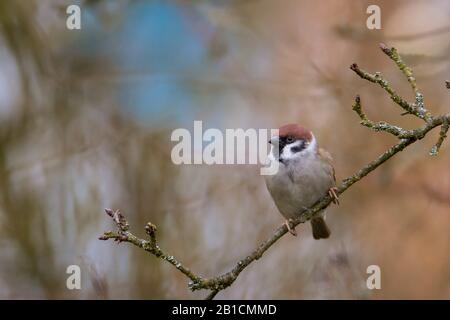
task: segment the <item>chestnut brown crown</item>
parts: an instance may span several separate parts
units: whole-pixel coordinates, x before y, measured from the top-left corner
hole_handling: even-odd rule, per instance
[[[281,126],[279,129],[279,134],[280,138],[284,138],[289,136],[294,138],[296,140],[304,140],[308,142],[312,141],[312,135],[311,131],[304,127],[300,125],[296,124],[288,124]]]

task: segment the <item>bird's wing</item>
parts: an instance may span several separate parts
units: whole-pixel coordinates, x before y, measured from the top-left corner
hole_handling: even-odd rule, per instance
[[[318,149],[318,154],[321,159],[327,162],[330,166],[332,170],[333,178],[334,182],[336,182],[335,171],[333,164],[332,166],[333,159],[330,153],[327,151],[321,148]]]

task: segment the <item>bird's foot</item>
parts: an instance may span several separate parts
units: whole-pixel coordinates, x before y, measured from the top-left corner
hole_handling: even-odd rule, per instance
[[[339,205],[339,199],[337,193],[337,188],[335,187],[333,187],[328,190],[329,197],[330,196],[333,203]]]
[[[297,232],[295,230],[295,226],[293,227],[291,227],[291,223],[294,221],[291,219],[287,219],[285,222],[285,224],[289,232],[290,233],[294,236],[297,236]]]

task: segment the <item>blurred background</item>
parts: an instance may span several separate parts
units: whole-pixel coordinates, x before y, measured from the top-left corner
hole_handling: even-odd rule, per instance
[[[128,244],[98,241],[100,234],[115,227],[104,213],[104,207],[121,208],[136,234],[145,237],[144,226],[149,220],[158,226],[159,245],[202,276],[211,277],[227,271],[283,222],[267,191],[258,165],[174,165],[171,161],[171,132],[177,128],[193,129],[193,120],[202,120],[205,128],[276,128],[287,122],[303,123],[314,131],[320,143],[333,154],[338,180],[347,177],[395,143],[394,137],[363,128],[351,108],[355,95],[360,93],[366,113],[374,120],[384,120],[410,129],[422,124],[412,116],[400,116],[401,111],[379,87],[360,79],[348,69],[353,61],[369,72],[380,71],[404,97],[413,100],[412,92],[402,74],[377,47],[381,41],[397,48],[414,71],[427,107],[435,114],[449,112],[449,93],[443,81],[450,78],[450,1],[296,1],[292,0],[204,1],[108,1],[6,0],[0,2],[0,299],[203,298],[207,292],[189,292],[186,278],[173,267]],[[299,237],[284,236],[258,261],[246,269],[235,283],[216,297],[222,299],[389,299],[450,299],[450,146],[447,140],[437,158],[427,155],[438,135],[436,130],[360,181],[341,197],[341,205],[328,208],[328,221],[333,233],[328,241],[313,241],[309,224],[298,226]],[[82,274],[81,290],[66,289],[66,267],[73,264],[80,265]],[[66,29],[67,5],[80,4],[82,30]],[[373,264],[381,266],[381,290],[366,289],[366,268]],[[368,30],[366,9],[371,3],[381,7],[381,30]]]

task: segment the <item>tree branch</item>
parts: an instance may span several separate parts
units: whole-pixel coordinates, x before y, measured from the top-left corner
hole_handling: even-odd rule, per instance
[[[360,96],[356,96],[353,108],[361,120],[361,124],[376,131],[384,131],[397,137],[399,141],[374,160],[369,163],[351,176],[343,180],[335,192],[339,195],[343,193],[349,188],[396,154],[415,142],[424,138],[426,134],[436,127],[441,127],[438,142],[431,148],[430,155],[436,155],[446,137],[450,122],[450,114],[434,116],[424,107],[422,95],[419,91],[411,69],[403,61],[395,48],[388,48],[385,44],[380,44],[381,49],[396,65],[406,77],[415,94],[415,103],[410,103],[398,95],[380,73],[370,74],[359,68],[357,64],[352,64],[350,68],[360,77],[381,86],[390,96],[393,101],[406,111],[405,115],[410,114],[424,120],[425,124],[413,130],[406,130],[400,127],[384,122],[375,122],[369,119],[362,109]],[[107,231],[98,239],[103,240],[112,239],[119,242],[128,242],[171,264],[190,279],[188,286],[192,291],[201,289],[212,290],[205,299],[213,299],[217,293],[233,284],[243,270],[253,262],[262,257],[264,253],[288,231],[285,224],[277,228],[271,236],[259,245],[256,249],[243,259],[238,261],[234,267],[228,272],[212,278],[205,278],[198,276],[171,255],[162,250],[157,243],[156,232],[156,227],[149,222],[145,228],[149,241],[137,237],[129,231],[129,226],[126,220],[119,210],[105,209],[106,213],[112,218],[117,227],[117,231]],[[328,193],[313,206],[300,212],[298,217],[291,223],[296,226],[309,220],[331,204],[332,200]],[[446,87],[450,88],[450,83],[446,80]]]
[[[387,47],[384,43],[380,43],[380,49],[388,56],[394,61],[397,66],[407,78],[408,82],[410,83],[411,87],[416,95],[419,93],[416,83],[416,80],[413,75],[412,69],[405,64],[398,53],[396,49],[392,47],[392,48]]]

